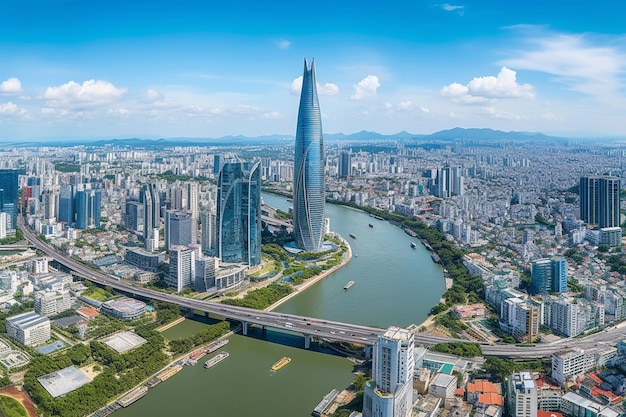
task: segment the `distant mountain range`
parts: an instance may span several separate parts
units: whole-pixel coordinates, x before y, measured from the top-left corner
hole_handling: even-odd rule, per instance
[[[22,147],[51,146],[75,146],[79,145],[96,146],[158,147],[181,146],[198,146],[207,145],[212,146],[277,144],[295,141],[294,136],[274,134],[254,137],[240,136],[227,136],[216,138],[203,138],[193,137],[150,139],[133,138],[119,139],[87,140],[55,140],[9,143],[9,145]],[[485,128],[471,128],[467,129],[458,127],[452,129],[439,131],[431,134],[415,134],[404,131],[389,135],[371,131],[362,131],[350,134],[338,133],[324,135],[325,141],[362,141],[385,140],[401,140],[406,141],[415,140],[419,142],[442,142],[460,140],[514,141],[527,140],[562,140],[566,138],[545,135],[537,132],[507,132]]]

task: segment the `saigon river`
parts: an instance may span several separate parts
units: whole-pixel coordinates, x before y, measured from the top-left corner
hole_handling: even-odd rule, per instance
[[[236,335],[230,337],[230,343],[223,348],[230,356],[210,369],[204,369],[201,364],[211,356],[204,356],[196,366],[185,368],[175,376],[148,391],[145,397],[128,407],[115,412],[114,417],[130,417],[140,415],[159,417],[181,414],[225,417],[251,415],[281,417],[307,417],[324,395],[334,388],[341,391],[353,380],[352,365],[347,359],[313,350],[304,350],[302,336],[269,331],[265,335],[256,329],[251,331],[253,337]],[[275,309],[278,311],[367,325],[379,326],[419,324],[426,319],[429,309],[437,304],[444,291],[444,280],[441,268],[432,262],[429,252],[418,242],[416,250],[410,247],[411,238],[399,228],[385,221],[376,220],[365,213],[342,206],[326,204],[326,217],[330,217],[331,229],[342,235],[352,247],[353,258],[347,265]],[[200,330],[203,323],[186,320],[162,333],[169,338],[185,337]],[[263,199],[268,204],[286,212],[290,204],[285,198],[263,193]],[[277,372],[270,371],[270,366],[284,355],[293,359],[289,364]],[[348,291],[342,288],[351,279],[356,283]],[[349,237],[350,233],[356,235],[356,240]]]
[[[353,257],[348,264],[331,275],[278,307],[274,311],[372,326],[385,327],[392,325],[406,326],[421,323],[427,318],[430,308],[436,305],[444,291],[445,284],[441,267],[433,262],[428,251],[416,238],[412,238],[397,227],[386,221],[376,220],[364,212],[342,206],[326,204],[326,217],[330,218],[330,228],[344,237],[351,246]],[[265,204],[287,211],[290,205],[285,198],[265,193],[263,197]],[[348,290],[343,290],[344,285],[352,279],[356,283]],[[417,245],[415,249],[410,248],[411,241],[416,241]],[[356,239],[350,238],[350,234],[356,235]]]

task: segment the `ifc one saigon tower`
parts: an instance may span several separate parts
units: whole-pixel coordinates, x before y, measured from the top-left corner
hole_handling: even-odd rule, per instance
[[[321,117],[316,87],[315,66],[313,59],[310,68],[305,58],[301,95],[298,115],[295,147],[293,199],[294,207],[293,213],[295,241],[298,248],[311,252],[320,252],[324,239],[324,226],[325,184],[323,139]]]

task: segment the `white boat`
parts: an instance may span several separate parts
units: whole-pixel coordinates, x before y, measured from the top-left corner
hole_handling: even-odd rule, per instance
[[[204,365],[204,368],[210,368],[214,366],[221,361],[225,359],[229,356],[228,352],[223,351],[218,354],[212,358],[206,361]]]

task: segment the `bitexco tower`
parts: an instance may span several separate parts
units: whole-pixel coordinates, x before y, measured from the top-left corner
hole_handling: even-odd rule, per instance
[[[325,183],[323,138],[320,111],[316,87],[315,68],[314,59],[309,67],[305,58],[301,95],[298,115],[295,148],[294,185],[294,211],[293,209],[295,239],[297,247],[306,251],[317,252],[321,250],[324,238],[324,227]]]

